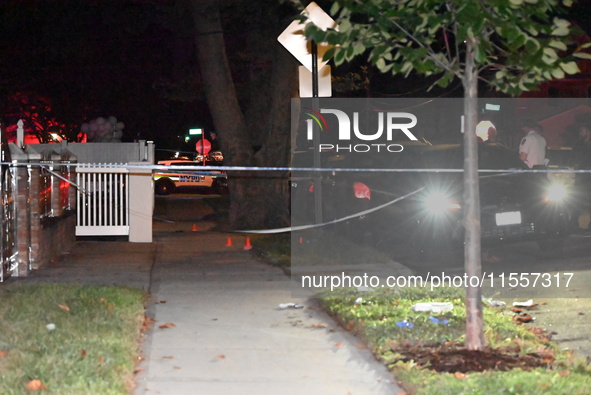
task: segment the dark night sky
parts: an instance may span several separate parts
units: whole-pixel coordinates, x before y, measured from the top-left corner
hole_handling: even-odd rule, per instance
[[[195,64],[193,41],[183,26],[187,21],[173,15],[163,18],[163,10],[155,3],[146,1],[24,1],[0,2],[0,95],[3,99],[14,91],[30,92],[51,98],[56,115],[74,124],[100,116],[115,116],[126,125],[124,134],[129,138],[139,137],[158,140],[161,136],[181,134],[190,126],[210,126],[196,123],[208,123],[206,107],[198,99],[187,102],[165,100],[162,86],[169,86],[171,81],[188,80],[192,73],[191,66]]]
[[[187,13],[174,13],[171,0],[102,1],[98,0],[2,0],[0,5],[0,96],[5,101],[15,90],[51,97],[56,115],[67,122],[79,124],[86,119],[113,115],[126,124],[125,135],[128,140],[138,137],[165,142],[165,136],[175,137],[193,126],[211,127],[207,109],[200,92],[194,70],[195,60],[194,45]],[[574,14],[578,22],[585,27],[591,26],[591,0],[579,1]],[[165,93],[169,96],[184,97],[185,101],[167,100]],[[172,86],[186,88],[182,90],[163,89]],[[194,84],[173,84],[188,81]]]

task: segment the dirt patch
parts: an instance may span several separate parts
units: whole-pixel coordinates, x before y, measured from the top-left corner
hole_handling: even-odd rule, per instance
[[[406,362],[414,361],[418,366],[439,372],[458,373],[480,372],[489,370],[504,371],[517,368],[528,370],[539,367],[546,367],[554,361],[554,353],[548,350],[520,355],[519,346],[493,349],[489,348],[482,350],[469,350],[459,344],[408,346],[398,346],[392,350],[401,355],[400,360]]]

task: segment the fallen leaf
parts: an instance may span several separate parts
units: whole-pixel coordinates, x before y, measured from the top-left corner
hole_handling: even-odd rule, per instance
[[[530,322],[534,320],[534,318],[529,315],[525,313],[523,313],[518,316],[515,316],[514,318],[517,324],[518,323],[526,323]]]
[[[31,380],[28,384],[27,382],[26,388],[30,391],[38,391],[47,390],[47,387],[43,384],[41,380],[35,379],[36,380]]]
[[[312,328],[326,328],[327,326],[327,324],[320,323],[316,323],[309,326]]]
[[[145,370],[143,369],[145,368],[138,368],[134,370],[133,373],[133,374],[137,374]]]
[[[570,375],[570,371],[568,370],[562,370],[564,371],[560,371],[559,374],[561,377],[565,377],[569,375]]]
[[[174,357],[172,356],[164,356],[161,358],[166,359],[174,359]]]
[[[0,358],[6,358],[8,355],[7,351],[0,351]]]
[[[178,369],[176,370],[181,369],[181,367],[174,365],[173,364],[173,369]]]
[[[154,323],[155,321],[154,319],[146,315],[144,315],[144,319],[141,330],[142,332],[146,332],[150,330],[150,325]]]
[[[355,325],[355,321],[351,320],[347,323],[347,324],[345,328],[348,331],[352,331],[350,330],[354,329]]]
[[[81,357],[85,357],[87,354],[86,350],[84,349],[82,349],[80,355],[81,353]]]
[[[177,326],[173,323],[166,323],[164,324],[159,326],[160,329],[164,329],[171,328]]]
[[[459,372],[455,372],[454,375],[455,378],[458,379],[466,379],[466,375],[463,373]]]
[[[341,342],[337,343],[336,344],[335,342],[334,347],[342,347],[343,345],[343,343]]]
[[[366,346],[362,344],[357,344],[357,348],[360,349],[366,349]]]
[[[104,358],[103,356],[99,356],[97,359],[98,364],[101,365],[104,363]]]
[[[65,311],[70,311],[70,310],[69,306],[65,305],[58,305],[60,309],[61,309]]]
[[[219,359],[225,359],[226,358],[224,354],[221,354],[216,357]]]

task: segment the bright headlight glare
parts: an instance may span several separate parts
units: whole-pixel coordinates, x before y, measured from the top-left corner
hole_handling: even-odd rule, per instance
[[[446,212],[450,210],[456,210],[461,208],[460,204],[456,201],[451,200],[450,198],[443,193],[439,192],[433,192],[426,196],[424,201],[425,207],[428,211],[434,214],[441,214]]]
[[[545,200],[551,202],[559,202],[563,200],[567,197],[568,194],[565,185],[556,183],[549,186],[546,192]]]

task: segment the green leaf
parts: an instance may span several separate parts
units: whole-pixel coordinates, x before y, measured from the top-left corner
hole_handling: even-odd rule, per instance
[[[443,88],[447,87],[453,79],[454,75],[451,73],[444,73],[442,77],[436,82],[437,85]]]
[[[381,71],[385,68],[386,64],[384,59],[382,58],[378,58],[376,62],[375,61],[375,66]]]
[[[412,62],[408,61],[406,61],[402,66],[401,71],[402,73],[407,72],[408,72],[412,71],[413,67],[413,66]]]
[[[334,58],[335,65],[339,65],[343,63],[345,59],[345,50],[342,49],[344,48],[337,48],[336,51]]]
[[[511,5],[518,6],[522,5],[523,4],[523,0],[510,0]]]
[[[568,27],[570,26],[570,22],[567,20],[559,18],[554,18],[553,21],[554,26],[561,27]]]
[[[349,19],[345,19],[339,22],[339,29],[338,27],[339,32],[344,33],[348,32],[352,29],[352,25]]]
[[[582,52],[576,52],[578,53],[574,53],[573,56],[582,59],[591,60],[591,54]]]
[[[551,40],[549,44],[548,45],[552,48],[563,51],[567,51],[567,47],[565,43],[561,41],[557,40]]]
[[[332,15],[336,15],[338,12],[340,8],[340,6],[338,2],[334,2],[331,7],[329,13]]]
[[[483,49],[483,46],[478,44],[474,46],[475,58],[476,63],[479,64],[483,64],[486,59],[486,54]]]
[[[568,35],[570,30],[569,29],[568,27],[560,26],[552,30],[551,34],[555,36],[566,36]]]
[[[551,71],[552,76],[557,79],[561,79],[565,77],[565,74],[563,70],[559,68],[556,68]]]
[[[558,55],[557,55],[555,50],[551,48],[547,47],[543,49],[544,56],[543,54],[542,60],[546,63],[546,64],[551,65],[556,62],[557,58],[558,60]]]
[[[528,53],[533,54],[537,52],[540,48],[540,44],[538,40],[532,38],[528,38],[525,43],[525,49]]]
[[[330,59],[335,56],[334,55],[336,50],[336,47],[331,47],[333,48],[328,49],[325,53],[323,57],[324,62],[325,61]]]
[[[365,52],[366,48],[362,43],[358,42],[356,42],[353,46],[354,51],[353,52],[354,56],[356,56]]]
[[[571,75],[580,72],[579,68],[576,62],[572,61],[564,63],[559,64],[561,65],[560,66],[566,73]]]

